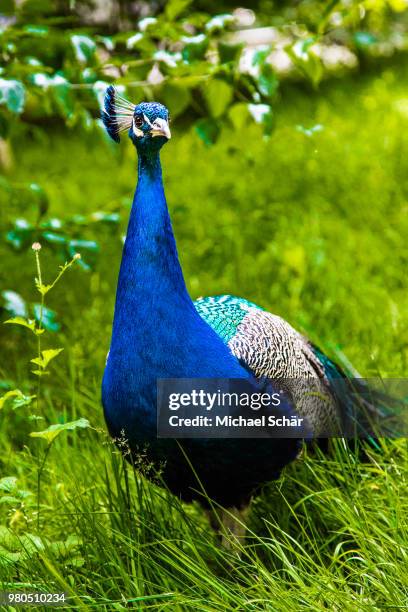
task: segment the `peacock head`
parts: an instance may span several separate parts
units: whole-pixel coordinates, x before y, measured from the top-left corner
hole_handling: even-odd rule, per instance
[[[104,102],[104,108],[102,112],[102,120],[108,133],[115,142],[120,142],[120,132],[127,131],[131,140],[139,152],[152,153],[158,152],[165,142],[171,138],[169,126],[169,113],[165,106],[156,102],[143,102],[135,106],[120,96],[114,86],[109,86],[106,92]]]
[[[138,150],[147,149],[151,151],[158,151],[171,137],[169,126],[169,116],[167,108],[162,104],[154,102],[142,102],[135,107],[131,126],[129,130],[129,136]]]

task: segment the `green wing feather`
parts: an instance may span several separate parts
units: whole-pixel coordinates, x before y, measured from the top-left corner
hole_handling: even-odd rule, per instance
[[[240,324],[248,313],[248,309],[253,308],[260,310],[264,310],[248,300],[229,295],[216,296],[200,298],[194,302],[196,309],[200,315],[217,333],[223,339],[226,344],[234,337]]]

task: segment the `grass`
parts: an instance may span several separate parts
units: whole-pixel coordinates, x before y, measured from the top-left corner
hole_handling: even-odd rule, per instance
[[[338,442],[329,456],[306,453],[285,471],[280,480],[265,487],[252,504],[248,535],[240,557],[219,547],[199,506],[186,506],[125,466],[106,436],[100,404],[100,380],[108,346],[121,244],[135,180],[135,157],[130,145],[112,146],[96,134],[73,134],[50,129],[45,135],[34,130],[14,143],[15,164],[9,179],[15,188],[32,180],[44,186],[50,201],[49,217],[65,218],[98,210],[120,212],[120,227],[83,226],[80,237],[97,240],[101,249],[91,272],[71,268],[49,297],[48,305],[57,311],[62,330],[43,339],[44,347],[65,347],[42,387],[41,410],[46,422],[29,422],[24,407],[13,412],[7,404],[0,413],[0,475],[18,478],[11,493],[0,489],[0,580],[2,589],[27,588],[69,592],[71,609],[232,610],[363,610],[406,609],[408,597],[407,479],[408,451],[405,439],[385,442],[381,451],[370,451],[368,461],[361,462]],[[388,68],[374,76],[343,80],[325,85],[319,93],[285,90],[276,109],[276,129],[270,141],[263,141],[257,128],[226,130],[216,147],[206,148],[193,134],[176,135],[163,153],[167,193],[185,276],[193,296],[231,292],[252,300],[281,315],[340,360],[344,355],[364,375],[403,377],[407,370],[407,298],[405,282],[407,251],[408,154],[406,76],[402,67]],[[37,350],[25,330],[2,325],[0,378],[28,392],[35,387],[28,363]],[[2,240],[0,288],[17,291],[28,302],[38,301],[33,287],[34,257],[30,250],[17,254]],[[29,439],[28,432],[52,423],[88,417],[93,429],[60,436],[51,448],[42,479],[40,531],[37,527],[36,480],[41,441]],[[22,199],[3,195],[1,226],[4,231],[15,217],[34,218],[35,214]],[[59,254],[44,247],[41,254],[46,282],[54,275]],[[322,125],[309,136],[304,128]]]

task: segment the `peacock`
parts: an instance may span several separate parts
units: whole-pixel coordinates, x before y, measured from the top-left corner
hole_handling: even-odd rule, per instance
[[[313,413],[308,413],[316,436],[334,422],[342,421],[349,410],[348,402],[337,395],[332,381],[346,377],[341,369],[285,320],[242,298],[226,295],[191,300],[187,290],[180,264],[164,191],[159,150],[171,139],[168,108],[158,102],[142,102],[134,106],[119,95],[112,85],[106,91],[102,119],[108,133],[115,142],[119,142],[121,132],[127,131],[138,155],[138,179],[125,240],[118,282],[111,341],[102,383],[102,401],[108,430],[115,440],[125,439],[132,453],[137,454],[142,447],[153,464],[161,465],[163,482],[175,494],[184,501],[198,500],[206,507],[212,501],[226,508],[244,508],[260,486],[279,477],[283,468],[298,456],[302,443],[301,438],[247,439],[186,439],[181,442],[157,437],[156,428],[157,379],[200,378],[243,379],[254,385],[265,379],[313,380],[318,394],[330,399],[321,406],[315,401]],[[296,409],[307,414],[308,408],[299,397]],[[296,397],[296,385],[292,384],[289,393]]]

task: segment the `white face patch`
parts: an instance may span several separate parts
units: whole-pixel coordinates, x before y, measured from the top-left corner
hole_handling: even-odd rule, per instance
[[[153,127],[152,123],[150,121],[146,115],[144,114],[143,113],[143,117],[145,121],[149,126],[149,127]]]
[[[152,125],[151,134],[153,137],[156,136],[163,136],[169,140],[171,138],[171,134],[170,129],[168,123],[165,119],[161,118],[156,118]]]
[[[133,117],[132,122],[132,127],[133,133],[134,133],[136,137],[140,137],[144,135],[144,132],[138,128],[137,128],[135,123],[135,119]]]

